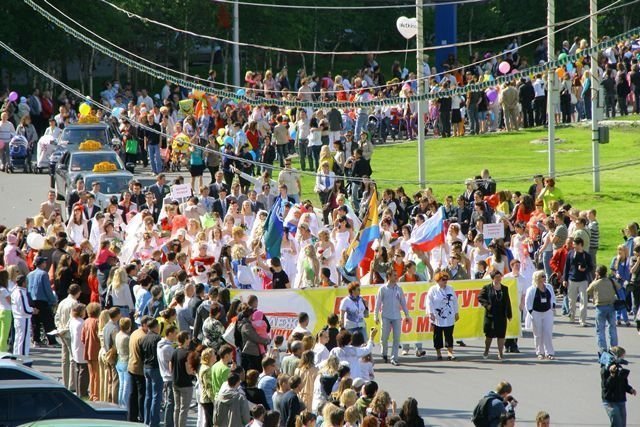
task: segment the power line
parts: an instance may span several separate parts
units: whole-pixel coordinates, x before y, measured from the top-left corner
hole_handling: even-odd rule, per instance
[[[386,9],[413,9],[417,6],[414,4],[398,4],[378,5],[356,6],[329,6],[307,5],[302,4],[296,5],[277,4],[248,2],[244,1],[226,0],[213,0],[214,3],[233,4],[237,3],[238,5],[243,6],[284,9],[307,10],[363,10]],[[422,7],[434,7],[448,5],[462,5],[486,2],[489,0],[458,0],[456,1],[449,1],[425,3]]]
[[[150,23],[167,29],[176,32],[199,38],[245,47],[286,53],[297,54],[336,55],[351,55],[372,54],[376,55],[402,53],[412,53],[418,50],[414,48],[410,49],[399,49],[368,51],[323,51],[291,49],[241,42],[197,33],[172,26],[168,24],[142,16],[112,3],[106,0],[98,0],[103,3],[126,15],[130,18],[135,18],[145,23]],[[503,39],[516,37],[548,29],[546,25],[536,28],[504,35],[492,37],[485,39],[434,46],[424,47],[421,51],[431,51],[444,48],[461,47],[491,42]],[[573,22],[580,19],[580,17],[575,18],[556,23],[555,25],[558,26]],[[487,1],[485,0],[473,0],[476,1]]]
[[[342,108],[373,107],[381,105],[395,105],[401,103],[435,99],[489,88],[502,83],[525,77],[532,73],[542,72],[560,65],[597,52],[600,48],[608,47],[637,31],[634,29],[613,38],[569,57],[562,61],[553,61],[540,66],[535,66],[508,76],[500,76],[494,80],[471,84],[460,88],[441,90],[436,93],[427,93],[423,95],[404,98],[387,98],[365,101],[330,102],[265,99],[261,98],[256,99],[231,93],[204,85],[185,80],[170,74],[164,73],[145,65],[141,64],[107,48],[64,23],[31,0],[23,0],[29,6],[69,34],[77,38],[98,51],[129,66],[159,79],[166,80],[189,89],[202,91],[224,97],[238,100],[254,106],[268,103],[272,105],[287,107],[338,107]],[[588,19],[590,15],[586,16],[554,32],[556,33],[576,24],[583,20]],[[611,5],[599,10],[596,14],[604,13],[622,0],[618,0]],[[545,39],[542,37],[524,44],[520,47]],[[485,59],[469,65],[481,64],[489,60]],[[461,70],[470,65],[450,70],[450,71]],[[625,5],[636,3],[640,0],[635,0]],[[488,59],[499,58],[499,54]]]

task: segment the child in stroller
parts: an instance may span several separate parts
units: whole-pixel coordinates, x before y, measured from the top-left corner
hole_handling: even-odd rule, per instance
[[[19,135],[15,135],[9,143],[9,164],[8,171],[13,173],[16,168],[22,168],[23,172],[27,173],[31,173],[31,165],[29,159],[30,159],[29,146],[27,139],[23,136]]]

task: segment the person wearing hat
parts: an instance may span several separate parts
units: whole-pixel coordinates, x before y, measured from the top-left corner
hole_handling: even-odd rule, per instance
[[[33,314],[38,312],[30,306],[26,285],[27,281],[25,275],[18,275],[15,281],[16,285],[11,294],[11,299],[12,313],[14,325],[14,334],[13,355],[29,355],[31,339],[31,319]]]
[[[33,323],[34,336],[39,337],[40,329],[42,325],[47,333],[55,330],[55,325],[52,307],[57,303],[57,299],[51,288],[51,284],[47,270],[47,258],[42,256],[37,256],[34,261],[35,269],[27,275],[27,288],[34,308],[33,312],[34,316]],[[47,335],[50,346],[56,343],[55,338],[51,335]]]

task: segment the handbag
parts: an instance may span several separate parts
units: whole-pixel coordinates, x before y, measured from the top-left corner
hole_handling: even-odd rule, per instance
[[[137,140],[133,138],[130,138],[126,140],[125,151],[128,154],[137,154],[138,152],[138,145],[139,145]]]
[[[614,308],[617,312],[619,310],[626,309],[626,301],[624,300],[619,298],[618,291],[613,280],[609,279],[613,288],[615,296],[614,304]]]
[[[112,288],[110,285],[107,289],[107,291],[105,297],[105,303],[104,305],[105,309],[109,309],[113,307],[113,303]]]
[[[236,323],[234,322],[228,325],[222,336],[225,342],[226,342],[234,347],[236,346],[235,339],[235,331]]]

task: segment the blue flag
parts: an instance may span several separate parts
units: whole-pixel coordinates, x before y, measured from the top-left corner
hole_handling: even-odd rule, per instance
[[[282,238],[284,229],[283,224],[284,204],[281,198],[278,196],[274,202],[266,220],[264,228],[263,241],[268,258],[280,257]]]

